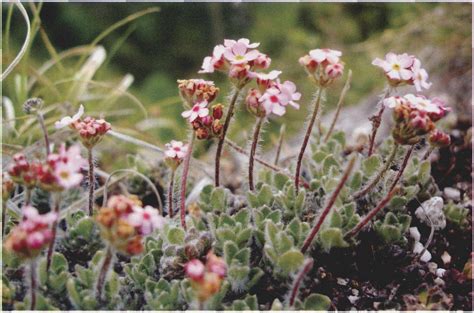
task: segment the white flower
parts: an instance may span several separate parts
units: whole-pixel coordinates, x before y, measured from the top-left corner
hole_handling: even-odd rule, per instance
[[[326,60],[330,63],[336,63],[339,61],[339,57],[343,55],[342,54],[341,51],[329,49],[314,49],[309,52],[309,54],[312,59],[318,63],[321,63]]]
[[[413,73],[411,69],[414,61],[414,57],[410,56],[406,53],[397,55],[397,54],[391,52],[386,55],[385,60],[377,58],[373,60],[372,64],[379,67],[383,69],[388,78],[398,80],[409,80],[413,78]]]
[[[82,104],[81,104],[77,113],[71,117],[69,116],[63,117],[59,122],[58,120],[55,124],[56,129],[59,129],[70,125],[74,123],[80,119],[84,112],[84,108]]]
[[[204,117],[209,115],[209,110],[207,107],[207,101],[203,101],[196,104],[189,110],[182,112],[182,117],[187,118],[189,122],[193,122],[195,120],[199,117]]]
[[[413,80],[415,87],[418,92],[422,91],[423,87],[424,89],[428,89],[431,87],[432,83],[427,83],[428,75],[425,69],[421,68],[421,62],[417,59],[415,58],[412,69],[413,71]]]
[[[166,144],[167,151],[166,149],[165,153],[166,157],[172,158],[183,159],[187,153],[188,145],[183,143],[184,142],[172,140],[171,142]]]
[[[408,101],[412,107],[420,111],[425,111],[423,112],[429,113],[440,114],[441,112],[439,105],[426,98],[422,96],[417,96],[412,94],[408,94],[404,96],[407,101],[408,99]]]
[[[164,218],[159,214],[158,210],[150,206],[143,208],[135,206],[132,213],[128,215],[127,220],[129,224],[137,228],[142,235],[147,235],[151,233],[157,229],[161,229],[164,225]]]

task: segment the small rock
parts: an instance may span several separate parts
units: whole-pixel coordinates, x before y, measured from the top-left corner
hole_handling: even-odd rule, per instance
[[[352,289],[352,293],[354,296],[358,296],[359,294],[359,290],[355,289]]]
[[[436,275],[439,277],[443,277],[446,271],[446,270],[442,268],[438,268],[436,271]]]
[[[429,226],[431,226],[431,221],[435,230],[444,229],[446,226],[446,219],[443,210],[444,205],[442,197],[433,197],[428,200],[422,203],[422,205],[416,209],[415,213],[418,219],[423,222]]]
[[[421,237],[420,233],[417,227],[410,227],[409,229],[410,235],[414,240],[415,242],[419,242]]]
[[[437,273],[438,265],[434,262],[429,262],[428,264],[428,268],[430,272],[434,274]]]
[[[348,280],[341,278],[337,278],[337,284],[344,286],[346,286],[348,284]]]
[[[444,280],[438,277],[434,280],[435,284],[439,285],[443,285],[445,284]]]
[[[355,304],[355,302],[360,298],[357,296],[348,296],[348,298],[351,304]]]
[[[444,264],[447,264],[451,262],[451,257],[447,251],[446,251],[442,254],[441,258]]]
[[[461,195],[460,190],[451,187],[447,187],[445,188],[444,189],[444,194],[446,197],[447,198],[456,201],[460,201],[461,199]]]
[[[431,254],[427,249],[420,258],[421,261],[425,262],[429,262],[431,259],[432,258]]]
[[[425,250],[425,252],[421,255],[420,260],[424,262],[429,262],[431,259],[431,253],[427,250]],[[413,251],[414,253],[419,254],[424,250],[424,247],[420,242],[416,242],[414,246]]]

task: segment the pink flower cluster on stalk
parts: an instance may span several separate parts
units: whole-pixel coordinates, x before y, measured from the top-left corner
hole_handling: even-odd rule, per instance
[[[188,149],[188,145],[183,143],[184,142],[178,141],[173,140],[165,145],[167,149],[166,149],[164,153],[165,155],[165,163],[173,169],[175,169],[181,164],[185,157],[187,153]]]
[[[195,292],[199,301],[201,302],[205,301],[210,297],[218,292],[220,289],[221,284],[227,273],[227,266],[224,260],[210,251],[207,256],[206,264],[203,264],[199,259],[193,259],[185,264],[184,268],[186,275],[191,279],[191,285]]]
[[[58,129],[68,126],[73,129],[77,131],[84,146],[89,149],[96,145],[97,143],[101,141],[104,135],[111,129],[111,125],[103,119],[96,119],[92,117],[88,116],[81,120],[81,118],[84,112],[84,108],[81,104],[79,110],[75,115],[71,117],[67,116],[63,118],[59,121],[55,123],[55,127]]]
[[[178,85],[181,95],[185,101],[189,104],[191,108],[181,113],[182,117],[187,119],[195,132],[198,139],[207,139],[220,136],[223,126],[221,121],[223,114],[223,107],[220,103],[209,106],[209,103],[215,99],[219,91],[219,89],[215,87],[213,82],[199,79],[190,79],[188,80],[178,80]]]
[[[438,121],[446,115],[450,110],[441,99],[435,98],[431,100],[423,96],[419,95],[408,94],[403,96],[390,97],[384,100],[384,105],[389,108],[393,109],[393,114],[396,125],[392,133],[396,141],[401,144],[413,144],[418,142],[420,137],[432,132],[437,132],[430,137],[446,142],[446,137],[440,135],[440,131],[435,129],[434,123]]]
[[[392,52],[386,54],[385,59],[377,58],[373,60],[372,64],[383,69],[390,85],[395,87],[402,85],[414,85],[417,91],[419,92],[423,89],[428,89],[432,86],[428,81],[428,75],[425,69],[422,68],[420,60],[413,56],[406,53],[402,54],[396,54]]]
[[[50,243],[53,238],[53,234],[50,226],[57,220],[57,214],[53,212],[48,213],[43,215],[39,214],[37,209],[31,206],[28,206],[22,209],[23,217],[19,224],[11,231],[5,242],[5,246],[6,250],[11,251],[24,258],[32,258],[38,255],[44,247],[45,247]]]
[[[165,224],[164,218],[160,215],[158,210],[150,206],[143,207],[140,201],[135,197],[127,197],[119,195],[110,198],[107,203],[107,206],[100,209],[96,219],[101,227],[101,231],[102,237],[108,241],[114,248],[122,252],[133,255],[141,253],[143,250],[142,237],[150,234],[156,229],[161,229]]]
[[[50,191],[60,191],[73,188],[79,185],[84,177],[81,173],[82,168],[87,166],[87,162],[81,155],[79,145],[74,145],[66,149],[65,145],[62,144],[58,152],[49,154],[45,163],[37,166],[36,175],[39,185],[44,189]]]
[[[319,86],[324,87],[328,86],[336,79],[343,75],[344,67],[344,63],[339,59],[342,55],[341,51],[324,48],[325,49],[317,49],[311,50],[308,54],[304,56],[299,59],[299,63],[304,67],[306,71],[315,81]]]
[[[258,88],[254,88],[250,89],[246,98],[246,102],[248,110],[257,116],[261,117],[273,114],[280,116],[284,115],[286,112],[286,107],[290,105],[299,110],[299,104],[294,101],[300,100],[301,94],[296,91],[296,87],[294,83],[290,81],[286,81],[282,84],[278,78],[281,72],[274,70],[267,74],[261,73],[255,74]]]
[[[9,165],[7,170],[10,177],[14,182],[22,185],[28,188],[33,188],[36,184],[36,169],[38,164],[34,163],[30,164],[23,153],[18,153],[13,156],[13,163]]]
[[[255,49],[261,44],[257,43],[251,43],[247,38],[242,38],[236,41],[228,39],[224,40],[224,44],[215,46],[213,52],[212,56],[205,57],[202,65],[202,69],[198,73],[212,73],[216,71],[226,72],[236,86],[242,87],[255,76],[255,69],[266,69],[270,66],[271,60],[268,56]]]

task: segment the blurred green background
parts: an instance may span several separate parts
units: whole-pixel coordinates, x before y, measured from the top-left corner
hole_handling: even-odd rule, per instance
[[[79,102],[84,104],[88,113],[102,115],[112,122],[114,129],[160,145],[172,139],[186,140],[186,125],[180,115],[182,109],[176,86],[176,79],[201,77],[215,81],[221,89],[220,101],[224,101],[230,87],[224,74],[198,75],[203,58],[211,53],[213,47],[225,38],[247,37],[253,42],[260,42],[260,50],[272,58],[272,69],[283,70],[282,78],[294,81],[303,95],[300,111],[291,110],[284,118],[274,118],[266,127],[265,142],[269,147],[275,141],[281,124],[285,122],[289,135],[301,133],[313,89],[297,59],[315,47],[327,47],[342,50],[347,69],[353,69],[353,81],[345,105],[353,105],[376,93],[380,93],[385,83],[382,74],[370,64],[373,57],[381,57],[388,51],[414,53],[429,65],[431,76],[469,70],[471,66],[471,5],[458,3],[445,4],[433,3],[402,4],[398,3],[377,4],[333,3],[184,3],[38,3],[25,5],[32,21],[32,40],[27,54],[2,85],[3,96],[10,98],[15,108],[15,129],[3,127],[4,152],[9,152],[5,144],[24,145],[40,138],[36,124],[26,118],[20,106],[28,97],[39,96],[45,99],[49,129],[58,117],[75,111]],[[121,20],[124,24],[113,30],[97,43],[105,48],[108,56],[82,94],[78,95],[73,91],[78,88],[77,73],[91,52],[86,50],[62,59],[44,73],[37,71],[49,60],[55,60],[75,47],[88,45],[104,31]],[[2,3],[3,33],[2,59],[4,66],[10,63],[23,42],[26,30],[20,14],[12,4]],[[231,130],[232,138],[245,145],[254,120],[242,107],[237,114],[237,120]],[[336,102],[346,77],[329,89],[325,110],[329,111]],[[127,73],[133,75],[134,81],[126,95],[113,93],[117,86]],[[145,14],[138,18],[123,21],[126,16],[157,6],[161,11]],[[120,148],[107,138],[105,146],[120,153]],[[144,104],[148,113],[147,118],[138,107],[138,103]],[[210,143],[202,143],[199,148],[203,151],[209,147]],[[455,63],[462,55],[462,64]],[[36,82],[31,85],[31,78],[36,78]]]

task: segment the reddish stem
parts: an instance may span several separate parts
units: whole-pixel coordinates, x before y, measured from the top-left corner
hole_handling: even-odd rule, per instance
[[[389,190],[389,192],[393,190],[397,184],[401,177],[406,167],[410,157],[414,149],[415,145],[412,145],[407,151],[403,161],[401,167],[398,172],[398,173]]]
[[[168,190],[168,213],[170,218],[173,218],[174,211],[173,206],[173,195],[174,183],[175,171],[176,170],[172,169],[170,177],[170,180]]]
[[[396,187],[392,189],[382,201],[373,209],[372,209],[362,221],[344,236],[346,239],[351,237],[355,235],[373,218],[380,210],[384,208],[394,195],[398,192],[400,188],[397,185]]]
[[[30,310],[34,312],[36,305],[36,290],[37,286],[36,271],[36,260],[34,259],[30,261],[30,294],[31,298],[30,299]]]
[[[183,163],[183,170],[181,179],[180,202],[180,215],[181,223],[182,227],[186,230],[186,204],[185,206],[186,198],[186,186],[189,169],[190,161],[192,155],[192,151],[195,137],[195,134],[193,130],[192,132],[191,139],[189,144],[188,147],[187,153]]]
[[[220,137],[219,137],[215,160],[215,185],[217,188],[220,184],[219,180],[220,174],[220,160],[222,153],[223,148],[225,139],[234,111],[235,104],[237,100],[239,94],[242,88],[236,88],[231,99],[223,127],[222,133]]]
[[[331,196],[317,223],[316,223],[311,232],[305,240],[302,249],[301,247],[301,252],[304,254],[307,250],[311,244],[313,240],[319,231],[325,219],[329,213],[339,194],[353,169],[355,162],[355,157],[352,157],[347,166],[342,177],[339,182],[336,188],[331,195]]]
[[[248,171],[249,179],[249,187],[250,191],[254,191],[254,179],[253,175],[254,163],[254,159],[258,142],[259,136],[259,135],[264,118],[260,117],[259,119],[258,117],[257,123],[254,130],[253,138],[250,152],[249,157],[249,173]]]
[[[54,251],[56,237],[59,218],[60,197],[60,193],[55,193],[57,194],[53,194],[53,199],[54,203],[53,206],[53,210],[58,216],[58,217],[54,222],[52,226],[52,238],[47,253],[47,257],[46,270],[48,276],[49,274],[49,270],[51,265],[52,259],[52,255]]]
[[[88,174],[89,186],[89,193],[88,206],[89,216],[93,217],[94,198],[95,180],[94,173],[93,152],[92,147],[88,149],[88,156],[89,170]]]
[[[98,302],[102,302],[102,293],[106,278],[106,276],[109,270],[113,257],[113,252],[112,248],[108,245],[106,252],[106,254],[101,267],[98,278],[96,288],[96,297]]]
[[[290,309],[294,304],[295,300],[301,284],[303,280],[305,275],[312,269],[314,262],[313,258],[308,258],[310,259],[305,260],[303,267],[297,275],[297,276],[292,287],[289,303]]]
[[[378,105],[380,107],[379,112],[368,119],[371,120],[372,124],[372,132],[370,138],[370,142],[368,151],[368,155],[369,157],[373,154],[374,150],[375,139],[377,134],[378,128],[380,127],[381,121],[382,116],[385,108],[383,101],[389,96],[390,92],[390,88],[388,86],[382,98],[379,100]]]
[[[295,176],[295,185],[296,193],[298,193],[299,189],[299,182],[302,162],[306,148],[309,142],[309,141],[316,118],[319,110],[321,97],[323,90],[322,86],[318,90],[318,94],[316,98],[312,115],[306,131],[306,133],[298,156],[296,169]]]

